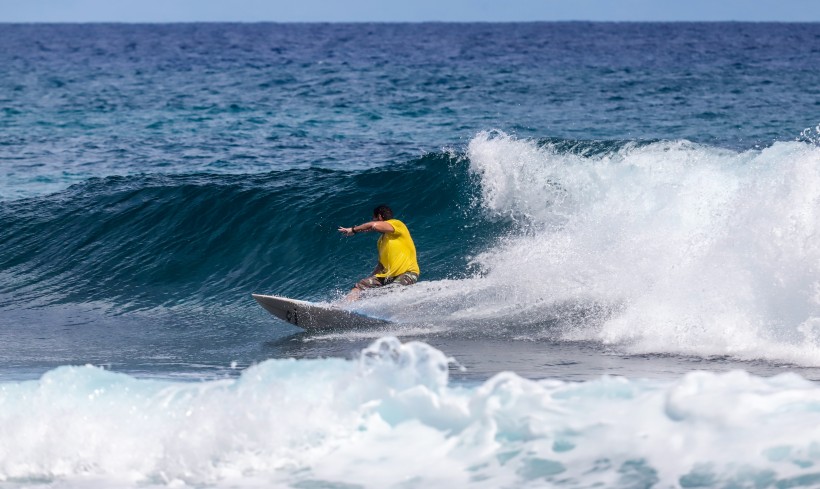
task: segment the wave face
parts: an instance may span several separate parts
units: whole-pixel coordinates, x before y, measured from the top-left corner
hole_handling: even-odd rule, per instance
[[[446,355],[426,344],[385,338],[364,349],[357,360],[270,360],[245,370],[238,379],[195,383],[142,380],[92,367],[59,367],[36,381],[0,384],[0,431],[7,443],[0,445],[0,479],[6,487],[29,487],[31,483],[86,487],[205,486],[224,487],[391,487],[409,484],[413,487],[767,487],[817,487],[820,388],[792,373],[766,379],[738,371],[726,374],[692,373],[672,382],[631,381],[610,376],[583,383],[525,380],[512,373],[498,375],[477,386],[450,387]]]
[[[464,233],[482,224],[482,216],[466,212],[471,190],[466,169],[447,153],[438,153],[388,168],[352,172],[316,169],[279,171],[260,175],[141,175],[92,179],[55,195],[14,201],[0,206],[0,244],[4,249],[0,265],[3,274],[0,291],[6,294],[5,305],[27,304],[34,295],[44,304],[102,302],[127,310],[209,304],[220,307],[246,302],[250,291],[271,290],[296,297],[320,298],[350,286],[373,266],[376,245],[372,240],[336,238],[337,228],[369,221],[372,209],[381,202],[389,202],[409,226],[420,249],[420,259],[425,265],[424,276],[432,278],[463,274],[466,253],[472,248],[437,232],[455,224]]]
[[[324,169],[288,170],[258,175],[141,175],[92,179],[58,194],[4,203],[0,208],[2,257],[0,263],[3,306],[8,309],[58,304],[100,303],[117,312],[163,308],[242,311],[256,306],[246,298],[251,290],[319,300],[336,298],[370,267],[376,250],[372,239],[336,237],[336,227],[366,220],[373,204],[389,201],[410,227],[420,251],[423,282],[398,294],[376,294],[359,307],[405,323],[429,324],[454,334],[596,342],[638,353],[672,353],[781,361],[816,366],[820,357],[820,240],[820,149],[808,142],[777,143],[761,150],[735,151],[680,141],[585,141],[519,139],[500,132],[481,132],[472,139],[463,153],[433,153],[401,165],[350,172]]]

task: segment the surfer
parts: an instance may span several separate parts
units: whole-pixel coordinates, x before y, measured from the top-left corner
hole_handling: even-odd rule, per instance
[[[375,231],[381,233],[377,243],[379,259],[377,265],[370,276],[359,281],[345,298],[350,301],[358,300],[362,290],[383,286],[393,283],[404,285],[410,285],[417,282],[420,272],[417,260],[415,246],[408,229],[402,221],[393,218],[393,211],[386,205],[379,205],[373,211],[373,218],[370,222],[350,227],[339,227],[338,231],[347,236],[352,236],[359,233]]]

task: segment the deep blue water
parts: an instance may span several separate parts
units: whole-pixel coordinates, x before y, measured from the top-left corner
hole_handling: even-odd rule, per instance
[[[403,163],[444,147],[460,148],[480,130],[500,129],[520,137],[583,140],[685,139],[724,147],[747,148],[795,138],[804,128],[816,126],[820,95],[816,79],[820,45],[817,24],[686,24],[533,23],[529,24],[371,24],[3,25],[0,31],[0,101],[2,112],[4,181],[0,195],[7,198],[35,195],[92,177],[140,173],[258,173],[291,168],[325,168],[352,170]]]

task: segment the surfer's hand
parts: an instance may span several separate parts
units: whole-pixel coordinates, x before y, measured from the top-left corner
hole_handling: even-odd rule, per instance
[[[339,226],[338,231],[346,236],[351,236],[354,234],[355,234],[352,229],[353,228],[347,228]]]

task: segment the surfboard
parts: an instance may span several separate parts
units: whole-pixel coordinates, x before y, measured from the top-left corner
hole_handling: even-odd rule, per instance
[[[390,321],[365,315],[352,311],[331,306],[300,300],[277,296],[256,294],[251,295],[263,308],[276,317],[310,332],[323,331],[338,329],[349,329],[361,327],[371,327],[390,324]]]

